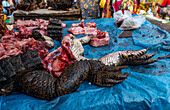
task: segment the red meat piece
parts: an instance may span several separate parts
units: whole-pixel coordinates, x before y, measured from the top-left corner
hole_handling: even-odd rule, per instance
[[[67,27],[67,24],[66,23],[62,23],[62,27],[65,28]]]
[[[92,34],[97,34],[97,30],[98,32],[97,28],[89,27],[84,27],[84,31],[85,33],[83,34],[87,35]]]
[[[94,22],[88,22],[87,24],[86,22],[86,27],[91,27],[96,28],[96,23]]]
[[[93,37],[90,42],[90,45],[93,46],[97,47],[98,46],[108,45],[109,43],[109,38],[110,40],[109,33],[107,32],[97,31],[97,34],[94,34]]]
[[[84,20],[83,20],[79,23],[72,23],[71,27],[80,27],[84,28],[85,27]]]
[[[84,32],[84,28],[80,27],[72,27],[68,29],[68,33],[69,32],[75,35],[82,34],[86,33]]]
[[[45,68],[55,77],[59,77],[62,72],[65,68],[67,66],[71,63],[75,62],[76,60],[76,59],[73,55],[70,49],[71,49],[71,35],[68,35],[64,37],[62,42],[62,46],[57,49],[46,56],[43,61],[44,67]]]

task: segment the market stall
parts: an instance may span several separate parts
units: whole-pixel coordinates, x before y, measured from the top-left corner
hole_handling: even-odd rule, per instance
[[[27,110],[32,109],[38,110],[45,109],[59,109],[63,110],[88,109],[124,109],[166,109],[170,108],[170,103],[169,99],[170,91],[169,93],[170,85],[170,68],[169,58],[170,52],[170,34],[147,21],[145,21],[140,28],[133,30],[132,34],[132,38],[118,38],[119,34],[123,31],[118,29],[115,25],[115,20],[112,18],[107,19],[103,18],[100,19],[85,20],[85,23],[92,21],[96,23],[96,27],[101,31],[106,31],[110,34],[110,38],[109,45],[98,47],[93,47],[88,44],[83,46],[85,51],[84,52],[84,57],[92,59],[98,59],[106,55],[117,51],[128,50],[138,50],[142,49],[149,48],[148,53],[157,53],[153,58],[158,59],[158,61],[151,64],[146,65],[134,66],[129,66],[125,69],[123,69],[123,73],[127,72],[131,73],[125,81],[112,87],[102,87],[96,86],[86,81],[80,84],[80,86],[76,92],[58,97],[50,101],[40,99],[28,96],[19,92],[14,92],[7,96],[0,96],[0,108],[4,110],[11,109]],[[67,28],[63,28],[63,37],[69,34],[68,30],[71,26],[72,23],[77,23],[81,21],[63,21],[67,24]],[[50,52],[56,49],[61,46],[61,42],[54,40],[55,46]],[[86,35],[74,35],[78,38],[85,36]]]

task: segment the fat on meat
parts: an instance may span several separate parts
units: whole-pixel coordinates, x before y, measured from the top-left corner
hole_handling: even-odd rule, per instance
[[[98,32],[97,28],[89,27],[84,27],[84,34],[87,35],[93,34],[97,34],[97,30]]]
[[[96,23],[94,22],[90,22],[86,23],[86,26],[83,19],[80,23],[72,23],[71,28],[68,29],[68,33],[69,32],[75,35],[82,34],[88,35],[92,34],[96,34],[96,33],[98,29],[96,27]]]
[[[71,27],[80,27],[84,28],[85,27],[84,18],[83,21],[82,19],[80,23],[72,23]]]
[[[68,33],[69,32],[75,35],[82,34],[86,33],[84,32],[84,28],[80,27],[72,27],[68,29]]]
[[[86,27],[91,27],[96,28],[96,23],[91,21],[91,22],[86,23]]]

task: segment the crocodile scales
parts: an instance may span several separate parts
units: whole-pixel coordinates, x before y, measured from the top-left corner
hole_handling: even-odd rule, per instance
[[[0,75],[4,78],[1,82],[0,87],[0,95],[7,95],[11,92],[15,90],[17,90],[34,97],[42,98],[43,99],[50,100],[58,96],[59,96],[71,93],[76,91],[80,84],[86,79],[96,85],[109,87],[114,85],[115,84],[123,82],[129,74],[129,73],[122,74],[121,69],[126,68],[126,66],[119,66],[117,67],[105,65],[99,61],[97,60],[91,60],[77,61],[73,63],[66,67],[59,78],[55,78],[45,70],[43,69],[41,61],[39,57],[38,58],[38,53],[34,52],[31,51],[17,56],[10,57],[10,59],[17,58],[14,62],[14,66],[10,67],[13,69],[8,73],[10,74],[3,74],[3,72],[7,70],[3,69]],[[1,62],[6,62],[6,64],[12,65],[12,63],[5,60]],[[34,67],[31,62],[33,61],[35,63]],[[22,60],[26,61],[24,62],[26,63],[22,63]],[[2,64],[1,66],[1,70],[3,68]],[[2,86],[2,81],[4,84],[4,86]],[[18,65],[20,68],[22,69],[18,69]],[[23,56],[28,56],[26,57],[21,57]],[[17,64],[16,62],[21,62]],[[14,76],[16,78],[11,78]],[[22,65],[21,68],[19,65]]]

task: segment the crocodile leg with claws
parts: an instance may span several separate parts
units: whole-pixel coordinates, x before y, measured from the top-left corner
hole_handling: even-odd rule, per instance
[[[76,91],[79,86],[84,80],[88,78],[88,80],[92,82],[94,84],[101,86],[105,86],[109,87],[122,82],[126,79],[129,74],[129,73],[122,74],[121,69],[125,68],[126,67],[121,67],[107,66],[96,60],[86,60],[84,61],[75,61],[77,62],[71,64],[67,67],[65,69],[62,73],[60,77],[56,79],[46,72],[44,71],[33,71],[25,74],[18,80],[17,85],[18,90],[20,90],[24,93],[28,94],[28,95],[44,99],[50,100],[56,97],[74,92]]]
[[[10,59],[16,58],[13,62],[13,63],[8,60],[9,58],[8,58],[3,61],[1,60],[2,62],[0,75],[2,80],[0,82],[0,95],[7,95],[13,91],[16,90],[20,91],[31,96],[40,98],[48,100],[50,100],[56,97],[74,92],[75,92],[81,83],[86,79],[90,81],[94,84],[101,86],[112,86],[119,83],[123,82],[129,74],[130,73],[122,74],[121,69],[126,68],[124,67],[117,67],[104,65],[104,64],[97,60],[91,60],[77,61],[73,63],[72,63],[65,68],[60,77],[56,78],[55,78],[45,70],[43,70],[43,69],[40,58],[37,56],[39,52],[26,52],[28,53],[21,54],[16,56],[10,57]],[[9,66],[7,66],[5,69],[4,65],[11,65],[10,66],[11,69],[9,71]],[[23,57],[26,55],[28,57]],[[15,63],[18,62],[20,63]]]
[[[149,59],[153,57],[156,53],[152,53],[146,54],[146,53],[148,49],[141,49],[143,50],[131,51],[120,51],[106,55],[98,60],[107,65],[115,65],[113,66],[122,65],[140,65],[153,63],[157,61],[157,59]]]

